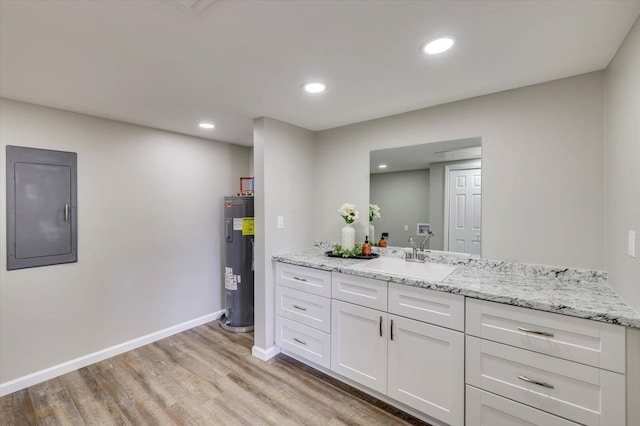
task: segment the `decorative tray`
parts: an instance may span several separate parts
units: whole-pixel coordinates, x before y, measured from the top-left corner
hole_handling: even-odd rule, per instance
[[[379,257],[379,253],[371,253],[371,255],[367,256],[362,255],[358,255],[346,257],[346,258],[341,255],[337,254],[333,254],[333,251],[326,251],[325,253],[328,257],[332,257],[350,259],[366,259],[368,260],[373,259]]]

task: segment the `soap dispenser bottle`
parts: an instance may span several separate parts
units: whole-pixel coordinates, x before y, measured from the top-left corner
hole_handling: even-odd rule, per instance
[[[371,256],[371,247],[368,238],[368,236],[366,236],[365,239],[365,241],[362,246],[362,255],[365,256]]]
[[[379,239],[378,246],[381,247],[387,247],[387,242],[384,237],[385,237],[384,233],[383,233],[380,240]]]

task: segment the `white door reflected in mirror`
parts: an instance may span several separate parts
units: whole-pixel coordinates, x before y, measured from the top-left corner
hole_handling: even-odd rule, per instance
[[[461,253],[481,255],[481,243],[480,239],[481,223],[481,173],[480,162],[470,162],[446,166],[446,185],[448,196],[445,205],[445,241],[444,250]]]

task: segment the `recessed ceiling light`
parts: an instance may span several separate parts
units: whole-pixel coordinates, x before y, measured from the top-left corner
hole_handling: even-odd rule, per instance
[[[306,92],[314,94],[319,93],[325,91],[326,87],[324,84],[316,82],[312,82],[314,83],[309,83],[304,85],[304,89]]]
[[[424,53],[433,55],[437,54],[442,53],[448,50],[453,46],[455,42],[455,38],[451,36],[447,36],[433,40],[423,45],[422,49]]]
[[[213,123],[205,122],[200,122],[199,125],[200,128],[205,129],[211,129],[215,128],[215,125]]]
[[[387,168],[387,164],[379,164],[378,168],[379,167],[381,169]]]

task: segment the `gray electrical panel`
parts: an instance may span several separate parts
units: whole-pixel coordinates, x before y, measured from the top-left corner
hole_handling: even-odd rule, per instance
[[[6,146],[7,200],[7,269],[10,270],[73,262],[77,262],[77,154],[75,153],[11,146]]]

